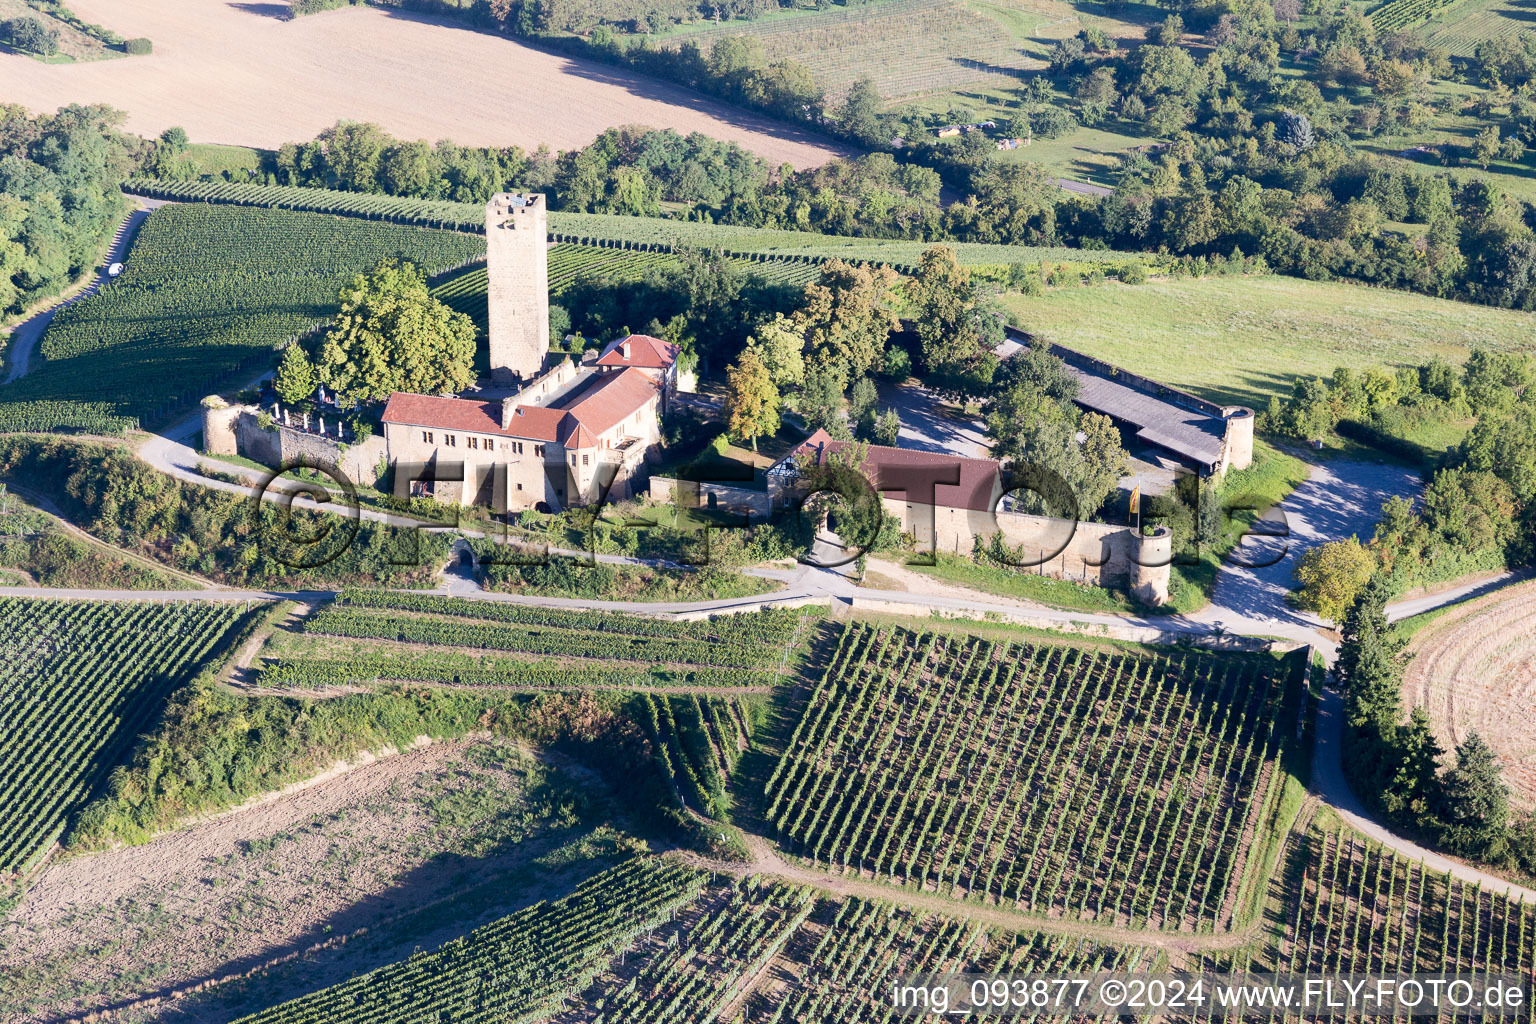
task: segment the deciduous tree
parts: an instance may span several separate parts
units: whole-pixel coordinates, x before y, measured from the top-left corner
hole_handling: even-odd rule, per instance
[[[1330,620],[1341,621],[1376,569],[1375,556],[1353,536],[1345,540],[1333,541],[1309,549],[1303,556],[1295,574],[1299,587],[1296,599],[1300,605]]]
[[[752,349],[742,352],[737,364],[728,369],[728,390],[725,407],[729,431],[734,437],[749,439],[755,452],[758,438],[775,434],[780,426],[780,396],[769,371]]]
[[[339,313],[326,334],[317,363],[318,380],[346,399],[379,400],[396,391],[438,393],[462,390],[475,381],[472,367],[476,334],[473,320],[432,297],[420,272],[410,263],[387,260],[370,273],[356,276],[341,292]]]

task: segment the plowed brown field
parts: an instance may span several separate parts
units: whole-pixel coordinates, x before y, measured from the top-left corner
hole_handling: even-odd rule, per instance
[[[1517,807],[1536,807],[1536,581],[1501,590],[1471,603],[1426,626],[1408,649],[1413,656],[1404,681],[1405,703],[1428,706],[1437,737],[1448,752],[1474,730],[1496,751]]]
[[[341,118],[375,121],[400,138],[451,139],[465,145],[580,146],[608,127],[636,123],[704,134],[739,143],[775,165],[818,166],[839,151],[833,142],[620,69],[559,56],[443,21],[373,8],[349,8],[285,22],[286,3],[219,0],[71,0],[70,6],[86,21],[105,25],[125,36],[151,38],[153,55],[81,64],[47,65],[20,55],[0,54],[0,99],[47,112],[67,103],[107,103],[129,112],[129,130],[148,135],[179,124],[198,142],[219,142],[273,148],[286,141],[306,140]]]

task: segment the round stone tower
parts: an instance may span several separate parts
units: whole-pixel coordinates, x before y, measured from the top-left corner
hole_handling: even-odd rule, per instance
[[[219,395],[209,395],[202,402],[203,453],[213,455],[238,455],[236,424],[241,411],[239,407],[228,405]]]
[[[1172,545],[1172,530],[1165,526],[1159,525],[1151,528],[1150,532],[1143,532],[1134,535],[1131,581],[1132,591],[1135,597],[1146,604],[1161,605],[1168,601],[1171,577]]]
[[[1245,407],[1232,407],[1223,410],[1226,424],[1226,430],[1224,446],[1224,469],[1242,470],[1252,465],[1253,457],[1255,415],[1252,409]]]

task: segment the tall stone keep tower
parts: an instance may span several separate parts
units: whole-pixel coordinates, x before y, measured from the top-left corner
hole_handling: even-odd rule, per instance
[[[542,369],[549,350],[547,243],[547,207],[544,194],[494,194],[486,208],[488,288],[489,362],[495,382],[502,385],[536,376]]]

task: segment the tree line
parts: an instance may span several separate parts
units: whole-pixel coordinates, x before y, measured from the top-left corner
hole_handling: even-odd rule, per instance
[[[18,104],[0,104],[0,314],[14,314],[41,300],[57,295],[97,262],[103,245],[128,207],[117,185],[140,162],[147,144],[119,130],[126,115],[105,106],[67,105],[51,115],[33,116]]]
[[[1222,140],[1185,129],[1164,146],[1128,156],[1117,188],[1104,198],[1066,193],[1035,164],[993,160],[990,140],[976,131],[948,145],[920,141],[901,150],[837,159],[811,169],[774,168],[731,142],[633,126],[611,129],[587,146],[563,152],[397,140],[375,125],[342,121],[311,141],[287,143],[264,160],[261,176],[266,182],[480,203],[499,190],[543,191],[557,210],[691,219],[859,236],[1158,251],[1194,258],[1260,257],[1271,270],[1316,279],[1346,279],[1504,307],[1536,309],[1536,209],[1485,180],[1458,180],[1446,172],[1412,169],[1351,149],[1346,135],[1323,130],[1326,121],[1286,107],[1259,124],[1244,100],[1243,129]],[[836,115],[844,123],[882,122],[873,88],[856,87]],[[1185,49],[1162,47],[1184,59],[1144,57],[1150,90],[1168,88],[1166,62],[1188,71]],[[196,173],[192,165],[155,159],[150,168],[172,175]],[[947,205],[940,196],[946,183],[960,195]],[[1284,102],[1294,101],[1295,84],[1285,85]],[[708,59],[726,61],[718,44]]]

